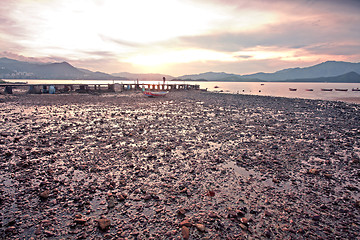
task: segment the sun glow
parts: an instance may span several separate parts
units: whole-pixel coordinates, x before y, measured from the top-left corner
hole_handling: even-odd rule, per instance
[[[196,61],[200,61],[204,60],[209,61],[213,60],[222,61],[233,61],[237,60],[230,55],[225,53],[198,49],[183,49],[185,50],[171,51],[165,51],[161,53],[157,53],[137,55],[126,59],[126,61],[132,63],[140,65],[153,66],[170,63],[186,63]]]
[[[43,54],[49,54],[54,51],[65,49],[76,52],[109,51],[120,54],[126,54],[139,45],[149,44],[174,38],[185,35],[190,35],[211,30],[211,23],[215,21],[218,16],[209,10],[185,4],[177,0],[163,0],[145,1],[141,0],[123,1],[110,0],[106,1],[90,1],[86,0],[72,1],[68,0],[38,1],[24,1],[18,7],[18,11],[24,19],[31,19],[31,24],[28,25],[28,31],[33,33],[33,38],[28,38],[21,43],[32,49],[40,48]],[[196,21],[192,20],[196,15]]]

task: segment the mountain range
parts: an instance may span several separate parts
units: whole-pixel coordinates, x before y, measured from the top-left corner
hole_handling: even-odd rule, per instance
[[[64,80],[69,79],[104,80],[111,80],[116,79],[121,80],[126,78],[116,77],[109,74],[100,72],[94,72],[84,69],[77,68],[66,62],[54,63],[39,63],[27,62],[19,61],[7,58],[0,58],[0,78],[7,79],[60,79]]]
[[[313,66],[302,68],[291,68],[282,70],[272,73],[258,73],[246,75],[242,75],[230,74],[222,72],[210,72],[192,75],[186,75],[178,77],[178,79],[187,80],[229,81],[245,82],[254,81],[286,81],[307,82],[311,81],[334,82],[360,82],[360,63],[356,63],[333,61],[328,61]],[[351,80],[347,78],[351,76]]]
[[[7,58],[0,58],[0,78],[7,79],[73,79],[96,80],[138,80],[142,81],[147,80],[155,80],[162,81],[163,76],[168,80],[214,81],[253,82],[291,81],[292,82],[343,82],[360,83],[360,63],[356,63],[335,61],[328,61],[313,66],[302,68],[291,68],[285,69],[272,73],[266,73],[260,72],[258,73],[245,75],[231,74],[223,72],[209,72],[198,74],[175,77],[168,75],[154,73],[148,74],[139,74],[124,72],[109,74],[101,72],[95,72],[85,69],[77,68],[66,62],[54,63],[39,63],[19,61]]]

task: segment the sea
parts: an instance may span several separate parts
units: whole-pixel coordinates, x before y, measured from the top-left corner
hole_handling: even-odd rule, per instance
[[[342,101],[360,104],[360,91],[353,91],[353,89],[360,89],[360,83],[321,83],[275,82],[231,82],[209,81],[167,81],[166,84],[199,84],[201,89],[207,89],[207,91],[229,94],[242,94],[259,95],[281,97],[294,98],[315,99],[337,101]],[[30,84],[100,84],[123,83],[123,84],[136,83],[135,81],[113,80],[50,80],[28,79],[13,79],[5,81],[14,82],[26,82]],[[162,84],[162,81],[139,81],[140,84]],[[325,89],[331,90],[333,91],[323,91]]]

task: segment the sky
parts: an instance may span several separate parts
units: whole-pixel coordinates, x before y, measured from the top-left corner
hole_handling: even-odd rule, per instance
[[[274,72],[285,68],[310,66],[329,60],[355,62],[360,62],[360,0],[218,0],[30,0],[0,0],[0,57],[7,57],[19,60],[47,62],[59,62],[66,61],[76,67],[109,73],[129,72],[134,73],[159,73],[177,76],[213,71],[240,74],[249,74],[259,72]]]

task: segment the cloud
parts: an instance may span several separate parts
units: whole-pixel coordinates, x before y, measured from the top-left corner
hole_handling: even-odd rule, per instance
[[[321,54],[340,55],[351,56],[355,55],[360,57],[360,44],[355,42],[353,43],[349,43],[345,44],[339,43],[326,43],[320,44],[304,47],[305,50],[312,54]]]
[[[3,37],[13,38],[17,39],[19,38],[23,38],[29,35],[30,34],[23,22],[19,21],[19,17],[21,17],[22,13],[21,14],[21,9],[19,10],[17,9],[17,5],[18,1],[14,0],[4,0],[0,1],[0,35]]]
[[[114,43],[121,46],[132,47],[140,47],[144,45],[137,43],[120,39],[115,38],[103,35],[104,34],[99,34],[99,36],[103,41],[108,42]]]
[[[335,45],[330,43],[336,42],[341,43],[346,43],[350,41],[355,41],[360,38],[360,29],[359,25],[348,24],[339,22],[337,18],[330,20],[326,23],[315,23],[312,18],[308,19],[277,23],[278,24],[269,24],[261,28],[254,31],[224,32],[211,33],[206,35],[180,37],[179,42],[185,47],[190,47],[208,49],[217,51],[234,52],[250,48],[259,47],[257,46],[296,49],[302,48],[306,49],[310,49],[319,44],[328,45]]]
[[[66,61],[62,58],[56,57],[29,57],[18,54],[8,51],[2,51],[4,52],[0,52],[0,57],[4,57],[14,59],[20,61],[33,62],[42,63],[57,62],[62,61]]]

